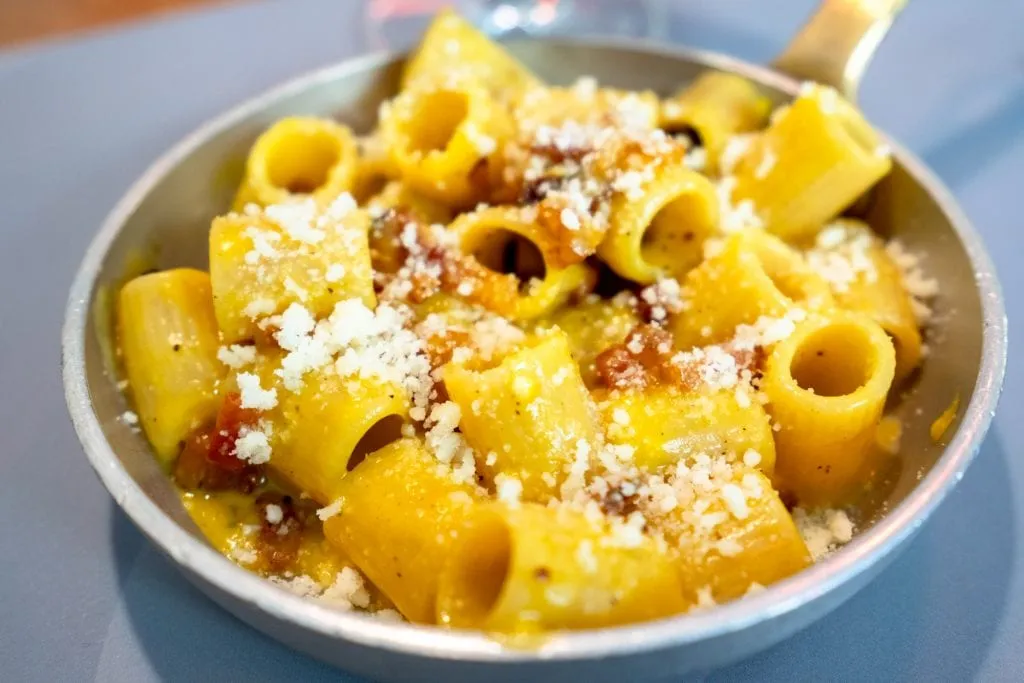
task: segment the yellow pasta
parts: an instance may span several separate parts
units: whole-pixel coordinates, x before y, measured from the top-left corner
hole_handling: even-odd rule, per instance
[[[832,304],[831,292],[826,281],[807,265],[800,253],[770,235],[757,231],[746,231],[729,236],[719,252],[688,273],[683,283],[683,296],[686,303],[686,310],[672,321],[672,331],[679,347],[684,348],[720,342],[732,338],[738,325],[755,323],[761,317],[784,317],[794,306],[810,310],[825,308]]]
[[[836,216],[889,172],[891,161],[888,148],[856,109],[830,88],[809,84],[789,107],[776,113],[771,124],[739,160],[733,172],[734,185],[731,189],[731,200],[735,203],[751,200],[766,230],[788,241],[798,241],[812,235],[826,222]]]
[[[884,243],[863,222],[850,219],[840,219],[826,228],[819,236],[816,246],[808,252],[808,261],[816,270],[829,276],[837,306],[867,315],[880,325],[892,339],[896,352],[896,382],[905,378],[919,365],[922,354],[922,339],[910,297],[903,284],[899,268],[885,251]]]
[[[734,391],[724,391],[712,393],[684,392],[674,387],[666,386],[643,391],[619,392],[602,401],[600,406],[608,437],[613,443],[628,444],[634,449],[631,461],[639,467],[653,472],[699,454],[727,457],[731,460],[746,460],[767,474],[772,474],[775,460],[775,448],[770,423],[763,407],[749,398],[739,399]]]
[[[828,316],[814,316],[800,324],[792,335],[775,346],[767,362],[762,387],[769,401],[768,410],[779,429],[775,436],[777,453],[776,476],[781,486],[794,494],[802,504],[832,504],[843,501],[863,478],[863,469],[873,446],[876,429],[894,376],[895,355],[891,341],[882,328],[865,315],[835,312]]]
[[[496,503],[477,506],[466,518],[440,580],[437,606],[438,622],[457,627],[468,627],[498,632],[519,633],[568,628],[591,628],[656,619],[680,612],[685,608],[677,573],[668,557],[647,540],[635,544],[617,540],[607,529],[593,523],[578,512],[528,504],[511,507]]]
[[[358,139],[357,145],[359,153],[352,183],[351,193],[358,203],[362,205],[373,196],[384,190],[389,181],[398,178],[400,174],[399,170],[393,162],[379,130],[375,130],[371,134]]]
[[[574,306],[561,308],[549,317],[541,320],[537,326],[542,329],[557,327],[567,335],[572,355],[578,365],[582,378],[588,388],[594,388],[599,382],[595,361],[600,353],[614,344],[622,342],[633,328],[641,322],[634,307],[625,303],[603,300],[593,296]]]
[[[254,144],[247,158],[244,177],[233,204],[233,210],[240,211],[251,202],[260,206],[282,203],[296,196],[310,195],[319,201],[330,201],[340,193],[351,189],[358,164],[356,142],[349,128],[326,119],[307,117],[293,117],[280,120],[260,136]]]
[[[524,127],[531,128],[542,126],[560,126],[570,121],[574,125],[606,125],[611,120],[639,129],[653,129],[658,125],[659,103],[657,96],[651,91],[633,92],[597,86],[593,79],[580,79],[572,88],[538,87],[526,90],[515,104],[515,115]]]
[[[273,205],[255,213],[231,214],[215,219],[210,232],[210,273],[217,319],[224,341],[233,342],[254,338],[259,332],[258,321],[266,316],[281,313],[292,303],[302,304],[316,315],[326,316],[338,301],[350,298],[361,299],[368,307],[375,304],[367,234],[368,216],[355,208],[347,194],[340,199],[322,212],[312,201]]]
[[[401,87],[404,90],[425,84],[430,86],[447,81],[450,77],[467,77],[479,82],[492,93],[505,99],[513,99],[525,88],[538,83],[537,78],[499,46],[451,10],[442,10],[431,23],[416,50],[406,64],[402,74]]]
[[[365,136],[327,119],[290,116],[270,125],[250,151],[234,211],[210,220],[209,275],[185,268],[136,278],[121,290],[117,334],[130,396],[157,457],[180,489],[188,510],[216,548],[250,571],[344,610],[398,610],[391,618],[515,636],[643,622],[732,600],[798,572],[824,553],[822,523],[839,544],[854,534],[845,510],[814,510],[815,506],[846,506],[880,471],[874,453],[899,456],[899,419],[882,414],[892,386],[920,364],[922,298],[933,291],[915,259],[859,221],[835,218],[889,171],[889,154],[862,117],[830,89],[807,84],[795,101],[772,114],[759,86],[729,73],[707,72],[669,98],[612,87],[585,76],[566,86],[548,86],[456,14],[441,11],[404,67],[399,88],[385,96]],[[953,421],[953,409],[933,426],[936,434]]]
[[[585,263],[579,263],[563,268],[548,267],[558,258],[554,253],[558,247],[538,226],[533,220],[535,213],[531,208],[491,207],[461,215],[448,228],[456,237],[463,252],[474,256],[485,267],[496,272],[513,272],[519,280],[519,294],[510,308],[495,311],[517,320],[529,320],[552,312],[575,293],[585,293],[593,285],[593,273]]]
[[[452,214],[451,210],[445,205],[418,194],[400,181],[389,181],[379,191],[368,198],[365,206],[371,211],[384,211],[390,209],[408,212],[415,220],[430,224],[446,224],[451,220]]]
[[[680,164],[656,168],[654,179],[645,185],[639,197],[632,197],[630,192],[619,193],[611,200],[610,229],[598,248],[598,254],[621,276],[647,285],[664,276],[681,277],[701,261],[703,241],[716,232],[718,221],[718,201],[714,187],[706,178]]]
[[[403,439],[367,456],[337,487],[335,504],[340,511],[325,522],[324,531],[329,541],[341,549],[382,591],[411,622],[434,623],[438,577],[461,531],[461,522],[473,509],[477,493],[471,485],[457,483],[446,473],[439,471],[438,463],[418,439]]]
[[[662,103],[660,126],[671,133],[692,133],[706,152],[706,171],[714,174],[718,169],[721,155],[732,136],[761,129],[770,111],[770,101],[758,91],[758,87],[739,75],[719,72],[706,72],[683,90]]]
[[[710,484],[683,490],[690,497],[652,522],[665,535],[676,559],[686,598],[697,604],[705,603],[708,597],[719,602],[741,597],[750,590],[770,585],[807,567],[811,561],[810,554],[792,518],[765,474],[740,464],[719,472],[720,468],[710,467]],[[692,463],[699,470],[700,464]]]
[[[205,273],[190,269],[176,269],[133,278],[120,292],[117,313],[118,342],[141,426],[159,458],[166,463],[176,456],[182,442],[196,429],[212,422],[219,404],[216,392],[223,370],[217,359],[218,340],[216,319],[214,315],[209,276]]]
[[[295,487],[325,505],[336,499],[339,483],[367,454],[397,439],[409,408],[405,393],[397,386],[374,379],[360,378],[339,378],[336,374],[307,380],[299,393],[293,395],[279,390],[283,400],[271,416],[273,454],[271,466]]]
[[[474,82],[451,80],[438,85],[407,89],[387,105],[382,112],[381,131],[392,161],[398,169],[404,182],[421,193],[451,205],[468,206],[483,198],[488,189],[487,176],[479,177],[479,169],[487,170],[487,164],[511,133],[509,113],[483,88]]]
[[[467,440],[485,461],[481,470],[487,482],[493,482],[498,474],[517,479],[522,485],[525,500],[545,501],[555,494],[578,450],[589,450],[597,441],[597,431],[589,395],[569,351],[568,338],[559,330],[554,330],[533,339],[490,369],[476,371],[457,365],[445,366],[444,379],[449,396],[461,409],[461,429]]]

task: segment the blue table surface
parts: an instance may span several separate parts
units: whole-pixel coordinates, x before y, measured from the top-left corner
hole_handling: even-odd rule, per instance
[[[258,634],[201,596],[119,511],[89,469],[65,412],[59,373],[59,328],[68,287],[84,248],[111,206],[155,157],[206,118],[283,79],[368,49],[360,24],[361,3],[321,0],[242,4],[0,54],[0,435],[0,568],[0,678],[11,681],[288,680],[356,680]],[[767,652],[709,676],[709,680],[815,681],[834,680],[1024,681],[1024,547],[1019,538],[1024,516],[1024,430],[1016,430],[1024,397],[1022,369],[1012,353],[1001,408],[986,443],[962,482],[902,557],[856,597],[814,626]],[[1016,261],[1024,249],[1024,53],[1022,0],[912,2],[875,57],[862,92],[862,104],[874,121],[922,157],[948,183],[983,236],[1000,271],[1011,321],[1024,314],[1024,269]],[[730,0],[673,2],[666,29],[673,41],[767,61],[816,4],[811,0]]]

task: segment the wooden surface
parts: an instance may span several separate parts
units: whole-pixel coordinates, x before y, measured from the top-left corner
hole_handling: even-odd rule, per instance
[[[180,10],[193,9],[224,3],[229,0],[0,0],[0,48],[20,44],[44,38],[52,38],[132,20]]]

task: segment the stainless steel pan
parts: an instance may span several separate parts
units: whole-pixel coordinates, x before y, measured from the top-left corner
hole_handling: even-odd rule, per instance
[[[842,603],[887,565],[959,480],[983,440],[998,399],[1006,356],[1006,321],[997,277],[978,237],[946,189],[918,160],[894,143],[895,170],[877,191],[868,211],[872,225],[927,254],[927,269],[942,281],[939,334],[930,341],[931,353],[914,389],[897,410],[905,422],[902,464],[852,543],[830,559],[759,594],[706,612],[628,627],[554,635],[530,649],[511,649],[482,634],[375,621],[298,598],[239,568],[216,552],[192,523],[142,437],[116,419],[127,407],[110,362],[109,300],[128,263],[140,250],[155,253],[158,266],[205,265],[208,220],[228,206],[249,144],[276,118],[297,113],[331,115],[365,130],[371,124],[381,100],[395,91],[401,57],[371,56],[339,64],[299,78],[254,99],[207,124],[165,154],[132,187],[104,223],[85,256],[71,290],[63,333],[64,382],[69,410],[89,460],[115,500],[149,538],[172,558],[201,590],[247,623],[290,645],[356,673],[384,680],[492,681],[639,680],[710,668],[731,662],[784,639]],[[784,74],[720,55],[632,42],[556,40],[511,44],[512,51],[546,80],[564,84],[589,73],[608,85],[670,92],[708,67],[740,73],[760,83],[778,102],[790,98],[799,86],[789,75],[831,83],[852,97],[866,62],[902,3],[898,0],[828,0],[775,64]],[[961,412],[947,445],[935,445],[928,436],[928,425],[960,392]]]

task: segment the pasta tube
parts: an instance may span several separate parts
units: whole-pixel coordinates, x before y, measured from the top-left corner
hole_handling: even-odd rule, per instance
[[[498,473],[520,480],[525,500],[545,501],[555,493],[578,449],[590,450],[596,442],[597,432],[589,395],[570,353],[568,339],[559,329],[527,340],[520,350],[510,354],[495,367],[478,372],[453,363],[444,367],[444,380],[449,396],[461,409],[461,430],[468,442],[485,460],[480,470],[488,483],[493,483]]]
[[[525,88],[539,83],[536,77],[498,45],[451,10],[442,10],[434,18],[416,50],[407,62],[402,74],[401,89],[405,90],[423,85],[435,85],[446,81],[451,77],[468,77],[479,82],[496,97],[513,99]]]
[[[369,307],[376,305],[367,235],[369,220],[365,212],[355,209],[350,197],[344,195],[323,213],[310,201],[271,206],[257,213],[231,214],[214,219],[209,236],[211,281],[214,294],[214,307],[223,339],[229,343],[253,338],[259,333],[258,322],[261,318],[283,312],[291,303],[300,303],[316,317],[328,316],[336,302],[356,297]]]
[[[792,518],[764,473],[739,463],[729,466],[706,457],[690,461],[683,477],[688,482],[674,485],[677,504],[661,515],[649,514],[651,526],[664,534],[676,559],[685,596],[692,604],[705,605],[708,597],[717,602],[739,598],[754,586],[766,586],[783,579],[807,567],[811,562],[810,554]]]
[[[900,270],[887,253],[881,239],[864,223],[850,219],[840,219],[827,227],[819,234],[815,247],[809,251],[807,257],[809,264],[828,279],[839,307],[868,315],[883,328],[893,341],[896,354],[895,378],[897,382],[907,377],[919,364],[922,356],[922,341],[910,296],[903,285]]]
[[[257,139],[247,157],[244,177],[233,204],[233,211],[242,211],[246,205],[252,203],[262,206],[281,203],[300,195],[312,195],[317,201],[328,202],[352,188],[358,162],[358,155],[355,140],[350,129],[331,120],[311,117],[290,117],[279,120]]]
[[[467,627],[507,633],[533,632],[567,628],[592,628],[654,619],[681,612],[685,607],[679,580],[670,559],[645,538],[620,543],[607,529],[593,523],[579,512],[530,504],[509,507],[499,503],[476,506],[465,521],[440,579],[437,606],[438,622],[456,627]]]
[[[478,493],[471,485],[457,483],[418,439],[403,439],[371,454],[338,484],[334,505],[340,510],[324,522],[324,532],[328,540],[341,550],[395,605],[406,618],[416,623],[434,623],[438,577],[461,531],[461,521],[473,509]]]
[[[882,328],[865,315],[836,311],[829,316],[814,316],[801,323],[790,337],[777,344],[769,357],[761,386],[769,401],[768,410],[779,429],[775,436],[777,453],[776,474],[780,487],[793,493],[803,505],[834,504],[841,501],[859,479],[872,447],[877,426],[894,376],[895,356],[892,343]]]
[[[748,399],[741,403],[733,391],[709,393],[685,393],[671,386],[663,386],[643,391],[615,392],[599,405],[610,443],[630,444],[634,449],[632,461],[637,466],[653,472],[702,453],[711,456],[721,456],[737,461],[746,459],[770,475],[774,469],[775,451],[772,431],[767,415],[761,405]]]
[[[367,454],[399,438],[403,421],[409,409],[407,394],[399,387],[370,378],[343,378],[333,374],[317,376],[316,381],[306,381],[298,394],[283,393],[280,407],[273,412],[273,455],[269,464],[293,485],[322,504],[328,504],[337,497],[338,486],[349,471],[356,467]]]
[[[177,456],[183,442],[193,431],[213,421],[218,409],[217,385],[223,373],[217,357],[219,342],[211,295],[210,278],[206,273],[191,269],[176,269],[140,276],[130,281],[121,289],[117,314],[118,340],[128,381],[142,428],[161,461],[167,463]]]
[[[608,233],[598,247],[598,254],[618,275],[643,284],[649,284],[664,276],[681,277],[703,259],[703,241],[717,230],[718,218],[718,201],[713,184],[698,173],[679,164],[656,167],[654,179],[644,185],[640,197],[632,197],[630,193],[617,193],[612,200]]]
[[[832,304],[831,292],[827,283],[806,264],[801,254],[770,235],[757,231],[744,231],[728,237],[721,251],[687,274],[682,289],[687,308],[671,322],[673,335],[681,349],[716,343],[732,338],[739,324],[754,324],[761,316],[782,317],[795,305],[809,310],[823,308]]]
[[[719,72],[705,72],[679,93],[662,103],[660,127],[671,133],[684,132],[693,134],[706,151],[705,171],[710,174],[717,173],[721,155],[732,136],[761,129],[771,108],[770,102],[753,83],[738,75]]]
[[[485,267],[498,273],[511,272],[520,280],[519,292],[510,310],[494,310],[516,320],[528,320],[550,313],[576,293],[587,291],[592,287],[595,277],[591,268],[582,262],[558,269],[552,265],[557,259],[553,252],[559,248],[533,221],[531,209],[498,206],[483,209],[459,216],[449,228],[456,236],[462,252],[473,255]]]
[[[382,109],[381,131],[392,161],[399,170],[403,181],[418,192],[450,205],[468,206],[484,198],[490,183],[478,181],[474,172],[482,166],[486,166],[512,132],[508,113],[488,92],[473,81],[450,80],[439,85],[405,90]]]
[[[790,242],[808,238],[886,175],[892,166],[888,148],[856,109],[829,87],[809,84],[793,103],[773,116],[772,123],[739,160],[735,169],[731,199],[735,204],[750,199],[767,230]]]

